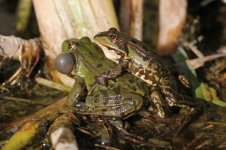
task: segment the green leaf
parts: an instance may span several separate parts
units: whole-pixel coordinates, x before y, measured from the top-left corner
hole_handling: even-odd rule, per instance
[[[175,54],[173,56],[174,60],[178,63],[175,66],[177,69],[183,71],[183,72],[188,79],[191,84],[192,93],[193,97],[199,99],[203,99],[207,101],[215,104],[222,107],[226,107],[226,102],[221,101],[217,95],[217,91],[213,88],[209,87],[206,83],[202,83],[198,81],[197,75],[194,69],[186,63],[186,59],[188,59],[186,53],[183,49],[179,49],[181,50],[179,51]],[[180,52],[181,51],[183,52]]]
[[[205,100],[213,103],[222,107],[226,107],[226,102],[221,101],[217,95],[217,91],[213,88],[212,88],[205,83],[201,83],[200,86],[201,91],[203,96]]]

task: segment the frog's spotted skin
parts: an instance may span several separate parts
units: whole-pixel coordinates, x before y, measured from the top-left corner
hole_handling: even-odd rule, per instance
[[[137,111],[141,109],[143,105],[143,100],[141,96],[137,94],[131,93],[126,91],[126,89],[122,89],[118,86],[113,88],[110,86],[106,87],[106,89],[101,89],[101,87],[97,86],[91,94],[87,96],[86,101],[86,107],[82,108],[83,109],[78,109],[80,113],[87,114],[95,114],[102,115],[113,118],[122,118],[124,119],[132,115]]]
[[[114,61],[118,63],[122,60],[127,61],[129,66],[128,66],[131,73],[140,78],[146,82],[151,85],[154,85],[160,83],[165,77],[169,77],[170,73],[159,57],[153,50],[149,51],[148,51],[146,47],[143,43],[116,30],[112,29],[108,30],[110,31],[100,33],[95,36],[95,40],[101,45],[106,56],[110,51],[111,53],[115,52],[117,56],[117,60],[116,58],[111,58],[111,56],[107,56],[109,59]]]
[[[124,119],[134,114],[142,108],[144,99],[143,100],[144,92],[140,83],[136,80],[134,76],[130,74],[126,74],[117,78],[114,82],[109,80],[108,86],[104,86],[100,84],[96,84],[96,78],[104,73],[110,69],[112,69],[116,66],[113,62],[107,59],[102,51],[97,45],[93,43],[87,38],[83,38],[79,40],[77,39],[69,39],[63,42],[63,52],[56,60],[56,68],[63,73],[69,74],[76,79],[75,84],[73,88],[68,97],[68,101],[70,106],[75,106],[77,113],[102,115],[114,118]],[[88,95],[84,103],[81,102],[80,98],[84,89],[87,89]],[[72,66],[68,67],[68,69],[64,69],[66,63],[68,66],[68,62],[62,61],[65,57],[70,59],[73,64]],[[71,58],[72,55],[74,59]],[[113,76],[115,75],[111,74]]]
[[[163,106],[167,104],[171,107],[171,106],[175,106],[187,108],[192,111],[191,112],[187,120],[183,124],[187,124],[190,120],[196,116],[201,112],[201,108],[198,108],[193,102],[184,100],[183,96],[178,94],[178,90],[175,79],[168,68],[162,61],[160,57],[158,56],[154,50],[149,50],[146,45],[142,42],[123,33],[118,31],[112,28],[107,31],[97,34],[94,38],[99,46],[100,45],[106,57],[111,60],[119,64],[119,66],[123,64],[124,69],[125,68],[135,76],[141,79],[150,85],[152,89],[151,94],[151,100],[156,106],[158,110],[158,114],[160,117],[164,117],[168,114],[163,110]],[[115,53],[113,57],[108,53]]]

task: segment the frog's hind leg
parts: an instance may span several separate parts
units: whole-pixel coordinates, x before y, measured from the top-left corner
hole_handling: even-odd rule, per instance
[[[100,115],[112,118],[124,119],[127,118],[135,113],[141,109],[143,105],[143,99],[140,95],[131,93],[128,93],[124,92],[121,96],[109,95],[108,96],[103,98],[102,96],[97,97],[87,96],[86,103],[81,102],[77,103],[75,108],[77,113],[84,114],[91,114]]]
[[[170,113],[168,104],[167,104],[165,100],[162,96],[160,92],[158,90],[154,90],[154,92],[153,90],[150,96],[150,100],[155,106],[157,110],[157,113],[159,117],[164,118]]]
[[[199,116],[203,111],[202,105],[199,104],[201,103],[196,103],[192,101],[192,99],[187,96],[186,95],[186,100],[185,97],[177,93],[173,90],[170,88],[166,88],[162,93],[164,94],[165,98],[170,107],[175,106],[180,108],[184,108],[189,111],[189,115],[180,123],[179,127],[177,127],[177,133],[181,132],[184,128],[185,127],[191,122]],[[189,100],[191,101],[188,101]]]
[[[175,84],[171,82],[169,84],[169,80],[165,80],[164,86],[161,86],[161,92],[165,98],[166,101],[170,107],[175,106],[181,108],[186,108],[184,109],[188,110],[188,114],[184,120],[183,119],[179,126],[175,128],[177,130],[177,134],[183,130],[187,125],[198,117],[203,111],[203,105],[202,105],[198,102],[194,102],[193,99],[188,96],[183,96],[180,94],[178,92],[177,88]]]

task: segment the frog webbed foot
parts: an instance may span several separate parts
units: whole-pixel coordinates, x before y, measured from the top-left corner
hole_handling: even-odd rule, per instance
[[[170,97],[166,98],[166,100],[172,108],[172,106],[180,107],[178,108],[182,109],[183,108],[187,110],[187,113],[185,118],[181,120],[180,124],[176,127],[175,126],[176,134],[178,134],[187,126],[199,116],[203,111],[203,107],[202,103],[194,102],[193,102],[191,98],[187,96],[185,97],[181,95],[175,93]]]

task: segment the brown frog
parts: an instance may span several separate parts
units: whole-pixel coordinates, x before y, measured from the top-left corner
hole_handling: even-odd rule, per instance
[[[116,71],[119,72],[124,72],[118,70],[122,70],[126,69],[129,73],[130,72],[135,76],[141,79],[147,83],[151,86],[151,100],[155,105],[157,109],[158,113],[157,114],[162,118],[167,117],[167,112],[163,108],[167,105],[171,107],[175,106],[181,108],[185,108],[189,111],[189,115],[181,124],[179,131],[186,125],[199,115],[202,111],[202,107],[198,104],[192,101],[188,101],[188,99],[178,93],[178,89],[176,80],[167,66],[163,63],[161,59],[154,50],[149,49],[144,43],[134,38],[116,30],[115,28],[112,28],[107,31],[97,34],[94,38],[97,44],[101,47],[107,58],[117,63],[118,65],[112,72]],[[107,80],[107,75],[103,75],[100,79],[106,78]]]

